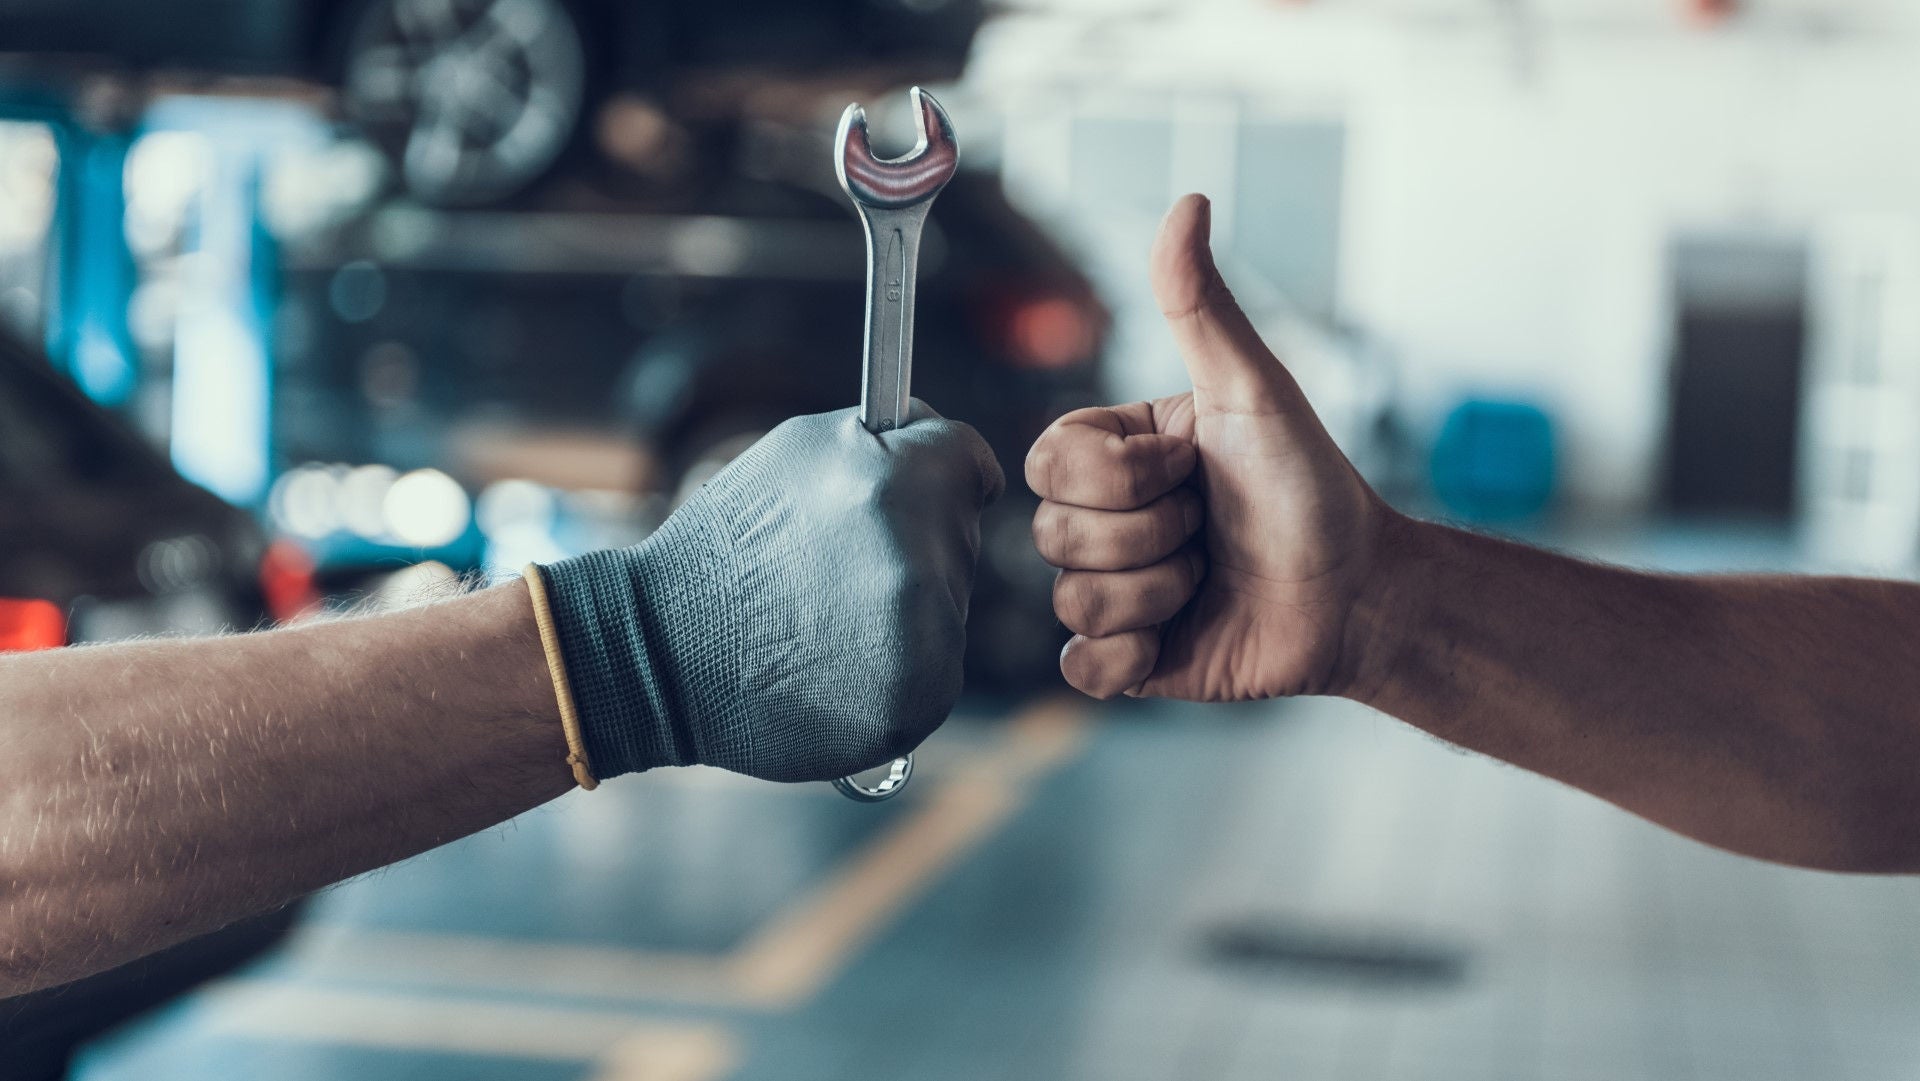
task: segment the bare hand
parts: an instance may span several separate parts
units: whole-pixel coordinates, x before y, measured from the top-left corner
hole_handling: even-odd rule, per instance
[[[1044,500],[1034,519],[1034,539],[1043,558],[1060,569],[1053,600],[1058,616],[1075,634],[1060,657],[1069,684],[1103,699],[1123,693],[1214,702],[1344,692],[1354,678],[1355,655],[1369,632],[1357,618],[1384,529],[1394,515],[1361,479],[1324,429],[1292,377],[1260,339],[1216,270],[1209,247],[1210,206],[1201,196],[1186,196],[1168,214],[1152,253],[1152,283],[1192,379],[1193,391],[1164,399],[1068,413],[1042,434],[1026,460],[1027,482]]]

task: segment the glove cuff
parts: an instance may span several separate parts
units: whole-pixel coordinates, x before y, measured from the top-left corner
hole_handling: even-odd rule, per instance
[[[730,657],[734,632],[726,600],[729,550],[722,523],[708,520],[702,508],[689,503],[642,545],[620,550],[594,552],[538,568],[544,577],[554,633],[578,721],[580,739],[591,774],[600,780],[662,766],[685,766],[706,762],[693,725],[718,726],[738,718],[736,670],[715,671],[714,659]],[[739,746],[739,740],[720,737],[717,746]],[[716,761],[709,764],[738,769],[743,763]],[[701,702],[688,702],[689,690],[698,691]]]

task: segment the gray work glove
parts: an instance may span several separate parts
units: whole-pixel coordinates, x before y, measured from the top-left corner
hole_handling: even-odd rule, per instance
[[[853,409],[787,420],[704,485],[645,542],[628,549],[596,552],[543,568],[552,616],[592,774],[600,779],[659,766],[707,764],[774,781],[827,780],[873,767],[911,750],[946,719],[961,688],[964,627],[978,554],[980,511],[1004,490],[1003,473],[977,432],[916,402],[909,425],[877,436],[866,432]]]

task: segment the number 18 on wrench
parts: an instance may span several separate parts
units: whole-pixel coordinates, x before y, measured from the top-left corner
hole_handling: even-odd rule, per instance
[[[840,184],[851,199],[865,230],[867,258],[867,290],[861,424],[877,435],[907,423],[911,379],[915,285],[922,230],[932,201],[956,171],[959,151],[950,120],[935,100],[916,86],[910,92],[918,133],[918,143],[903,157],[881,160],[872,153],[864,110],[857,103],[847,106],[836,133],[835,167]],[[851,799],[872,802],[887,799],[901,791],[912,774],[912,755],[893,761],[886,778],[876,785],[866,785],[851,777],[837,780],[835,786]]]

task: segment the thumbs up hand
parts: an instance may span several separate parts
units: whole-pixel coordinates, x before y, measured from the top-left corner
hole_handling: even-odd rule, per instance
[[[1398,516],[1377,497],[1334,444],[1284,365],[1265,347],[1218,273],[1209,246],[1210,208],[1203,196],[1180,199],[1166,218],[1150,258],[1154,289],[1191,377],[1193,391],[1164,399],[1068,413],[1042,434],[1026,459],[1027,482],[1043,499],[1032,528],[1041,555],[1060,570],[1053,600],[1058,616],[1075,634],[1061,655],[1067,682],[1095,698],[1129,694],[1216,702],[1351,691],[1364,674],[1360,660],[1377,633],[1375,565]]]

